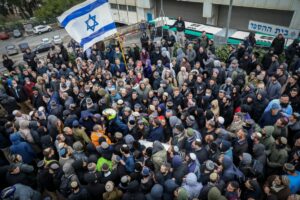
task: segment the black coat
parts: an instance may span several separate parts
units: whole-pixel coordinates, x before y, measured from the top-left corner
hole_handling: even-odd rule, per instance
[[[10,59],[5,59],[7,60],[3,60],[3,65],[8,71],[12,71],[13,70],[13,66],[14,64],[12,60]]]
[[[28,97],[23,87],[23,86],[18,85],[16,88],[17,89],[11,88],[10,87],[10,92],[13,97],[15,98],[18,103],[20,103],[24,102],[28,100]]]
[[[102,200],[103,198],[103,194],[105,191],[105,186],[103,184],[99,183],[91,183],[87,185],[86,184],[85,188],[89,194],[89,200],[92,200],[97,199]]]
[[[285,40],[284,38],[280,39],[277,37],[273,40],[273,41],[271,45],[272,48],[273,46],[274,50],[274,54],[277,54],[278,55],[283,53]]]

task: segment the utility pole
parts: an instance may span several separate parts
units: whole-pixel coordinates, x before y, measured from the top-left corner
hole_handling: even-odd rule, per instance
[[[230,25],[231,18],[232,8],[233,0],[230,0],[229,9],[227,19],[226,31],[225,36],[226,41],[225,41],[227,45],[228,36],[228,33]]]

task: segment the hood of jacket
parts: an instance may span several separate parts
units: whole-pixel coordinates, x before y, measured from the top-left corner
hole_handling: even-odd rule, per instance
[[[174,125],[181,124],[182,124],[181,120],[177,117],[175,116],[171,116],[169,120],[170,125],[172,128],[176,126]]]
[[[274,131],[275,127],[274,129],[274,126],[265,126],[264,129],[266,133],[266,137],[270,137]]]
[[[253,147],[253,155],[256,157],[258,157],[264,154],[265,152],[264,153],[265,149],[265,146],[263,144],[259,143],[260,144],[255,144]]]
[[[48,125],[52,126],[56,126],[57,122],[59,119],[54,115],[49,115],[48,118]]]
[[[186,177],[186,181],[187,185],[192,186],[196,185],[197,183],[197,175],[196,177],[195,173],[189,173]]]
[[[224,169],[224,170],[231,169],[229,168],[233,167],[233,162],[231,158],[225,155],[223,160],[223,164],[222,162]]]
[[[165,149],[161,142],[157,141],[154,141],[153,145],[152,154],[153,155],[158,152]]]
[[[137,180],[134,180],[130,182],[127,186],[127,190],[131,193],[133,193],[138,192],[139,186],[139,184]]]
[[[155,184],[152,188],[150,194],[152,198],[154,198],[161,199],[161,198],[163,194],[163,187],[159,184]]]
[[[16,144],[20,143],[21,139],[21,138],[20,134],[16,132],[16,133],[11,134],[10,137],[10,141],[13,143],[11,144]]]
[[[166,192],[173,193],[176,188],[180,186],[178,185],[177,185],[175,181],[173,179],[169,179],[164,182],[164,187],[166,191]]]
[[[70,162],[66,162],[63,166],[63,168],[62,168],[65,175],[68,176],[72,174],[74,174],[74,169],[71,163]]]
[[[214,187],[210,189],[208,193],[208,200],[224,200],[226,199],[223,195],[222,197],[220,190],[216,187]]]

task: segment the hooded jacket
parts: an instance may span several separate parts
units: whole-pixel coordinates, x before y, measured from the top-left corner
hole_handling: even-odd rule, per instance
[[[240,170],[234,165],[232,159],[231,160],[228,156],[224,156],[223,163],[223,168],[222,181],[223,179],[226,183],[227,182],[239,179],[244,177],[244,176]]]
[[[194,173],[190,173],[186,176],[186,180],[183,184],[182,187],[186,189],[189,195],[189,199],[193,199],[198,197],[201,191],[201,190],[203,187],[202,183],[197,182],[197,177]]]
[[[12,199],[25,200],[40,200],[41,198],[41,194],[38,192],[34,190],[30,187],[22,184],[16,184],[12,186],[16,189],[15,190],[12,196],[11,195]],[[6,199],[5,197],[4,199]]]
[[[265,137],[262,137],[260,142],[265,146],[265,150],[267,156],[268,155],[271,153],[271,149],[272,150],[275,143],[275,139],[273,138],[272,134],[274,131],[274,127],[272,126],[265,126],[264,129],[266,133]]]
[[[123,194],[122,200],[133,200],[131,199],[139,200],[143,200],[145,199],[145,195],[141,192],[139,190],[139,182],[136,180],[134,180],[128,184],[127,188],[127,192]]]
[[[265,166],[267,157],[266,158],[265,147],[263,144],[259,143],[260,144],[255,144],[253,147],[253,156],[255,159],[256,160],[257,160]]]
[[[225,200],[227,199],[223,196],[222,196],[220,191],[217,187],[213,187],[213,189],[212,187],[208,193],[208,200]]]
[[[155,171],[159,171],[160,170],[160,166],[167,161],[167,153],[164,147],[161,143],[162,142],[156,141],[153,144],[152,156],[151,158],[155,168]]]
[[[10,135],[10,140],[12,143],[11,147],[10,145],[10,150],[12,154],[17,154],[21,155],[24,163],[28,164],[32,162],[35,158],[36,157],[36,153],[35,153],[30,145],[26,142],[22,142],[19,133],[14,133]]]

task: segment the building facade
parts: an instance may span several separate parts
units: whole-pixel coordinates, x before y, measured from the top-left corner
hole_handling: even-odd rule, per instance
[[[130,24],[138,22],[142,20],[150,20],[159,16],[161,8],[161,1],[163,2],[163,8],[165,16],[172,17],[183,16],[185,20],[200,23],[212,25],[220,27],[225,27],[227,18],[229,1],[231,0],[109,0],[111,4],[113,15],[116,21],[121,23]],[[246,30],[248,26],[249,20],[259,21],[288,27],[296,29],[300,29],[300,0],[233,0],[233,6],[230,27],[243,30]]]

